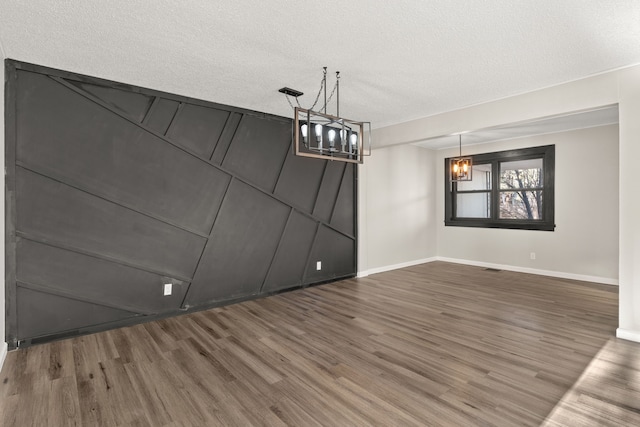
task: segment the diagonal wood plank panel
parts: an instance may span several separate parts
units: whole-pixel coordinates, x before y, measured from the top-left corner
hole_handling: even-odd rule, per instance
[[[355,185],[358,173],[355,165],[338,166],[340,172],[320,175],[318,171],[339,171],[325,160],[317,160],[311,168],[306,160],[291,155],[291,120],[14,61],[7,60],[7,110],[10,117],[7,134],[7,212],[14,212],[6,223],[8,279],[7,284],[8,340],[10,348],[90,332],[245,299],[283,289],[356,275]],[[320,228],[343,242],[339,249],[329,250],[325,242],[308,236]],[[163,295],[164,284],[171,284],[174,290],[170,298]],[[323,261],[325,268],[315,271],[315,261]]]

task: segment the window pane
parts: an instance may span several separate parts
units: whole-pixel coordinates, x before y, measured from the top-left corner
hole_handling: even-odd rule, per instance
[[[457,194],[456,203],[456,216],[459,218],[490,218],[490,192],[485,193],[467,193]]]
[[[472,181],[459,181],[457,184],[457,190],[460,191],[483,190],[487,190],[491,189],[491,164],[481,164],[477,165],[475,163],[472,167]]]
[[[500,192],[500,205],[499,218],[504,219],[542,220],[542,211],[543,205],[542,190],[535,191],[517,191],[519,192],[510,191]]]
[[[500,189],[538,188],[543,186],[543,158],[537,158],[535,159],[521,160],[517,161],[505,162],[500,162]]]

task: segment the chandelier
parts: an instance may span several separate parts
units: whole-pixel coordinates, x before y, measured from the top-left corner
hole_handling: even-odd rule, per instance
[[[461,142],[462,134],[459,134],[459,157],[451,158],[450,161],[450,169],[451,181],[472,181],[472,157],[462,157],[461,148]]]
[[[298,97],[304,94],[299,91],[285,87],[278,91],[284,93],[289,103],[294,110],[293,141],[295,155],[357,163],[363,163],[364,156],[369,156],[371,152],[371,122],[360,122],[340,117],[339,106],[339,86],[340,72],[336,71],[336,82],[327,100],[327,67],[323,67],[323,76],[319,90],[313,105],[307,109],[300,107]],[[335,93],[336,99],[336,116],[327,114],[327,106]],[[324,104],[320,111],[313,111],[320,97],[324,91]],[[290,100],[290,96],[295,98],[297,106],[294,107]],[[367,133],[367,143],[365,146],[365,124]]]

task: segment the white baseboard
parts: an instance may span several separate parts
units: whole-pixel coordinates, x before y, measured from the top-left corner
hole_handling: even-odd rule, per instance
[[[618,279],[608,278],[596,276],[584,275],[554,271],[537,269],[522,267],[490,263],[443,257],[436,257],[437,260],[447,262],[490,268],[540,275],[574,280],[592,282],[610,285],[618,285],[619,283]]]
[[[375,268],[358,272],[357,277],[362,278],[372,274],[380,273],[393,270],[431,262],[435,261],[439,261],[469,265],[487,268],[492,268],[504,270],[553,277],[612,285],[619,286],[619,279],[608,278],[597,276],[583,275],[556,271],[536,269],[523,267],[483,262],[437,256],[391,265]]]
[[[640,332],[635,332],[618,328],[616,331],[616,336],[619,338],[624,339],[629,341],[640,342]]]
[[[369,275],[398,269],[426,263],[436,261],[436,257],[430,257],[432,258],[427,258],[415,260],[397,264],[380,267],[375,268],[358,272],[357,278],[361,278],[365,277]]]
[[[3,342],[0,347],[0,370],[1,372],[7,353],[7,343],[5,342]]]

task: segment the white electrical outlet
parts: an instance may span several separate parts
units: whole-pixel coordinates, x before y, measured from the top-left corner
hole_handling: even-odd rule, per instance
[[[172,283],[166,283],[168,284],[164,284],[163,294],[164,296],[168,296],[172,294]]]
[[[317,261],[316,265],[316,269],[319,270],[321,270],[321,261]]]
[[[531,260],[535,260],[536,258],[536,254],[535,252],[531,252],[530,254],[530,258]]]

